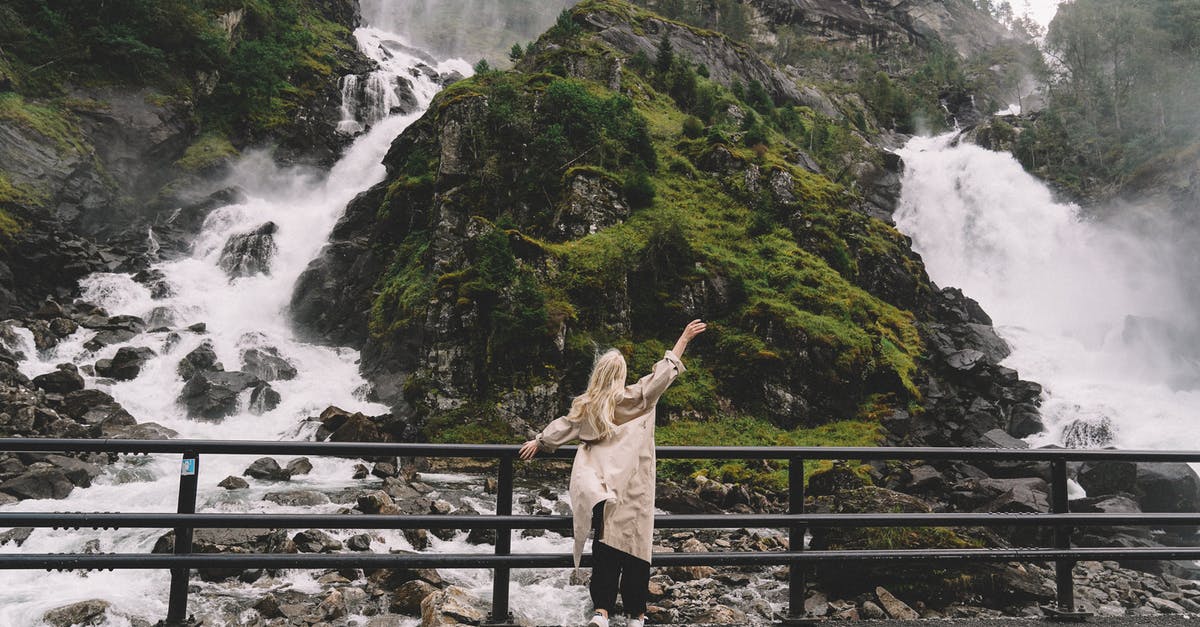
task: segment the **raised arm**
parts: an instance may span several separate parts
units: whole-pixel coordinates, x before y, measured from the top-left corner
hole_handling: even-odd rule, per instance
[[[672,349],[667,351],[662,359],[656,363],[650,373],[628,388],[628,393],[632,395],[641,411],[647,410],[653,406],[678,375],[686,370],[680,358],[684,352],[689,341],[706,330],[706,324],[698,320],[694,320],[687,325]]]
[[[696,319],[688,323],[675,344],[672,350],[677,357],[682,357],[690,340],[706,330],[706,324],[700,320]]]

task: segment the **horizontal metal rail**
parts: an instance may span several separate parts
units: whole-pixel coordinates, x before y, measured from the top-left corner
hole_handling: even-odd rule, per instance
[[[466,554],[392,554],[350,553],[318,554],[215,554],[194,553],[190,554],[100,554],[80,555],[58,554],[5,554],[0,561],[0,569],[89,569],[93,570],[195,568],[229,569],[268,568],[276,569],[301,568],[557,568],[573,566],[572,555],[565,553],[543,554],[497,555],[490,553]],[[1151,560],[1200,560],[1200,548],[1149,547],[1145,548],[1074,548],[1069,550],[1026,548],[982,549],[861,550],[669,553],[656,553],[653,558],[654,566],[761,566],[850,561],[922,561],[979,562],[1146,559]],[[591,555],[583,556],[583,566],[589,566]]]
[[[570,515],[347,515],[343,514],[103,513],[1,512],[0,527],[71,528],[170,528],[319,529],[547,529],[570,529],[572,524]],[[1077,526],[1200,526],[1200,513],[1123,513],[1119,514],[1077,513],[1056,514],[1048,513],[920,513],[870,514],[851,513],[847,514],[695,514],[655,516],[654,527],[661,529],[693,529],[782,528],[800,525],[810,527],[940,527],[955,526],[1000,527],[1018,526],[1027,527],[1064,525]]]
[[[231,454],[246,455],[298,455],[364,457],[506,458],[517,457],[518,446],[509,445],[249,441],[94,439],[0,438],[0,451],[29,452],[109,452],[134,454],[159,453]],[[799,457],[812,460],[978,460],[1044,462],[1060,460],[1072,462],[1121,460],[1135,462],[1200,462],[1200,451],[965,448],[919,447],[754,447],[663,446],[656,449],[658,459],[770,459],[785,460]],[[574,457],[575,447],[564,446],[553,453],[541,453],[539,457],[567,459]]]
[[[569,554],[511,555],[511,532],[517,529],[571,529],[571,517],[512,515],[514,464],[519,449],[513,445],[174,440],[0,438],[0,452],[46,453],[182,454],[177,513],[0,512],[0,527],[77,528],[172,528],[176,538],[172,554],[0,554],[0,569],[170,569],[171,583],[166,624],[185,624],[190,569],[301,568],[494,568],[491,626],[510,625],[508,589],[510,568],[559,568],[573,565]],[[1140,451],[1053,449],[834,447],[658,447],[659,459],[768,459],[786,462],[788,469],[788,514],[702,514],[655,516],[657,528],[787,528],[791,551],[660,553],[653,560],[659,566],[788,566],[788,621],[803,620],[806,565],[826,562],[883,561],[908,562],[1055,561],[1057,608],[1049,611],[1056,617],[1080,617],[1074,609],[1072,565],[1079,560],[1200,560],[1200,547],[1073,548],[1070,533],[1078,527],[1117,526],[1155,527],[1200,526],[1200,513],[1069,513],[1067,463],[1110,461],[1142,463],[1200,462],[1200,451]],[[403,457],[492,459],[497,461],[496,515],[194,514],[201,455],[302,455],[358,458]],[[901,513],[805,514],[803,465],[805,460],[877,460],[1012,461],[1049,464],[1051,513]],[[193,530],[209,528],[315,529],[491,529],[496,535],[493,554],[380,554],[365,552],[322,554],[206,554],[193,552]],[[802,545],[806,530],[814,528],[887,527],[947,527],[1051,527],[1054,531],[1054,548],[1027,548],[809,551]],[[576,447],[564,447],[542,457],[565,460],[575,455]]]

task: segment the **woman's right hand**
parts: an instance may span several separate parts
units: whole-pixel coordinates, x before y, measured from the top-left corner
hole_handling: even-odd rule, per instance
[[[519,457],[524,460],[529,460],[533,458],[541,448],[537,440],[530,440],[522,445],[519,452]]]

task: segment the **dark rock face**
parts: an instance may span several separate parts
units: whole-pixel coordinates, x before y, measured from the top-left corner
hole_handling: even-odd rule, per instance
[[[277,249],[273,239],[278,227],[272,222],[267,222],[251,232],[230,236],[223,249],[219,260],[219,265],[231,279],[269,273],[271,260]]]
[[[1014,36],[997,22],[969,5],[959,5],[931,0],[897,3],[884,0],[867,0],[851,3],[834,0],[749,0],[751,4],[775,23],[804,26],[805,30],[835,46],[855,42],[875,47],[931,40],[946,41],[964,57],[980,53]]]

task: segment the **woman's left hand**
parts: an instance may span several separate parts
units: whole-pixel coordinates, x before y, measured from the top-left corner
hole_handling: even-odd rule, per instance
[[[537,440],[530,440],[522,445],[519,452],[519,457],[524,460],[529,460],[533,458],[541,448]]]

